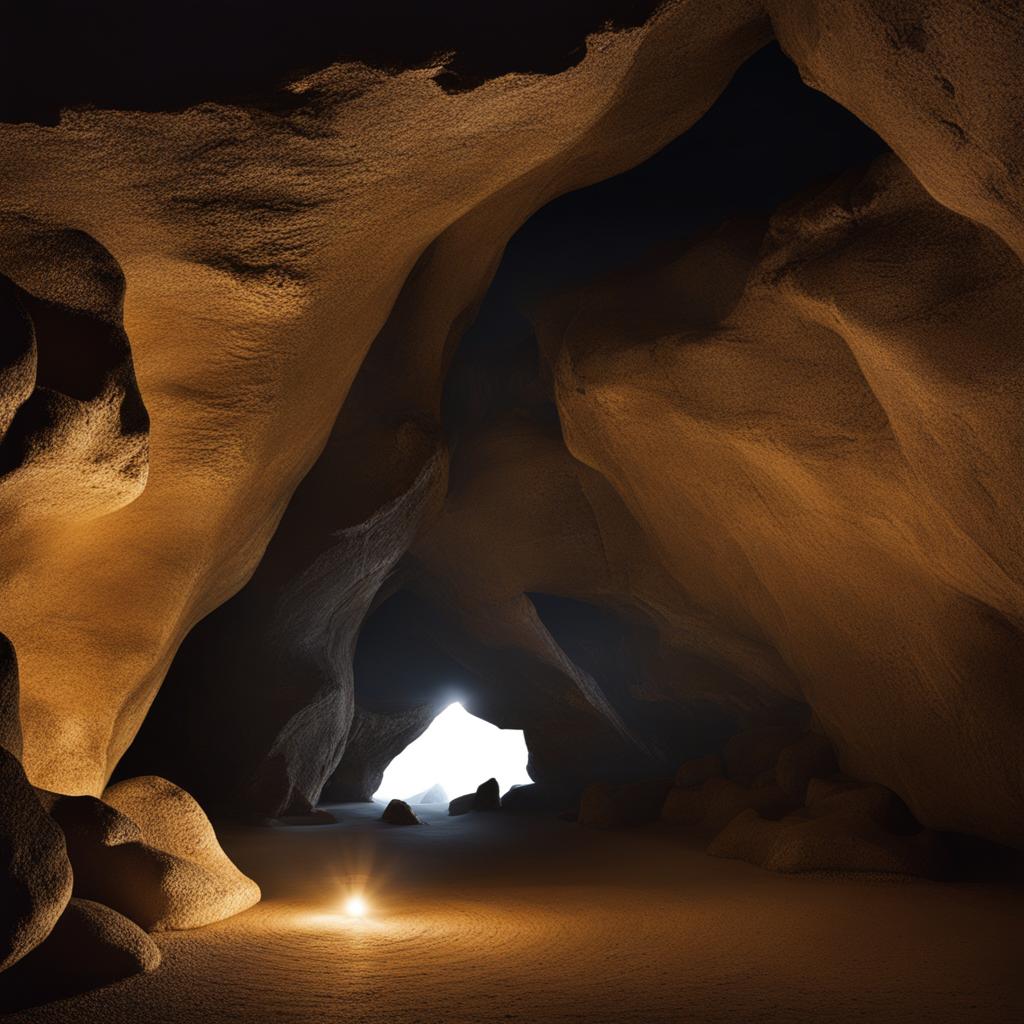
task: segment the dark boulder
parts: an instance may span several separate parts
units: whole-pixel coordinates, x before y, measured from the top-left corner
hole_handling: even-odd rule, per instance
[[[496,811],[501,809],[501,797],[498,781],[494,778],[490,778],[478,786],[474,801],[474,811]]]
[[[466,814],[475,809],[476,793],[465,794],[455,798],[449,802],[448,810],[449,816],[456,816]]]
[[[386,807],[380,820],[395,825],[418,825],[422,823],[407,802],[397,799],[392,799]]]

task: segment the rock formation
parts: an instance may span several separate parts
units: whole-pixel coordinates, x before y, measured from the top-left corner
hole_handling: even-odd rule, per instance
[[[249,907],[260,893],[223,855],[206,814],[313,822],[318,800],[370,799],[386,766],[456,695],[473,714],[525,733],[535,788],[508,805],[580,807],[580,821],[607,825],[658,820],[699,834],[712,852],[782,870],[937,871],[947,830],[1024,848],[1024,773],[1019,742],[1024,668],[1024,276],[1024,17],[1014,4],[878,0],[756,0],[575,3],[501,11],[466,3],[459,18],[335,12],[273,37],[255,17],[221,62],[207,60],[237,27],[214,12],[165,59],[144,13],[112,22],[102,39],[72,11],[62,30],[34,8],[19,16],[24,45],[0,75],[0,458],[0,968],[24,959],[26,979],[88,933],[98,980],[156,964],[145,929],[197,926]]]

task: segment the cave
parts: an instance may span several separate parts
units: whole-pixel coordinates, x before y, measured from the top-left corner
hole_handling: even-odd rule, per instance
[[[570,1021],[1011,1024],[1024,1016],[1024,512],[1024,9],[983,0],[637,0],[343,4],[77,4],[44,0],[6,16],[0,78],[0,1013],[15,1021]]]

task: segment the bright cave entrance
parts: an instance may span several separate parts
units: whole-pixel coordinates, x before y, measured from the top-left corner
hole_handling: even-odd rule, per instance
[[[460,795],[474,792],[480,783],[492,777],[498,781],[500,792],[504,795],[512,786],[532,783],[527,771],[528,751],[522,730],[502,729],[474,716],[456,701],[438,714],[426,731],[390,763],[374,796],[375,800],[401,799],[411,804],[432,803],[443,804]]]

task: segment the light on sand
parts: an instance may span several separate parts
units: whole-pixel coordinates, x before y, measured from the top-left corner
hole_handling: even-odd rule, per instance
[[[364,917],[368,911],[368,907],[364,898],[357,895],[353,895],[346,900],[344,904],[344,911],[348,916],[355,917]]]

